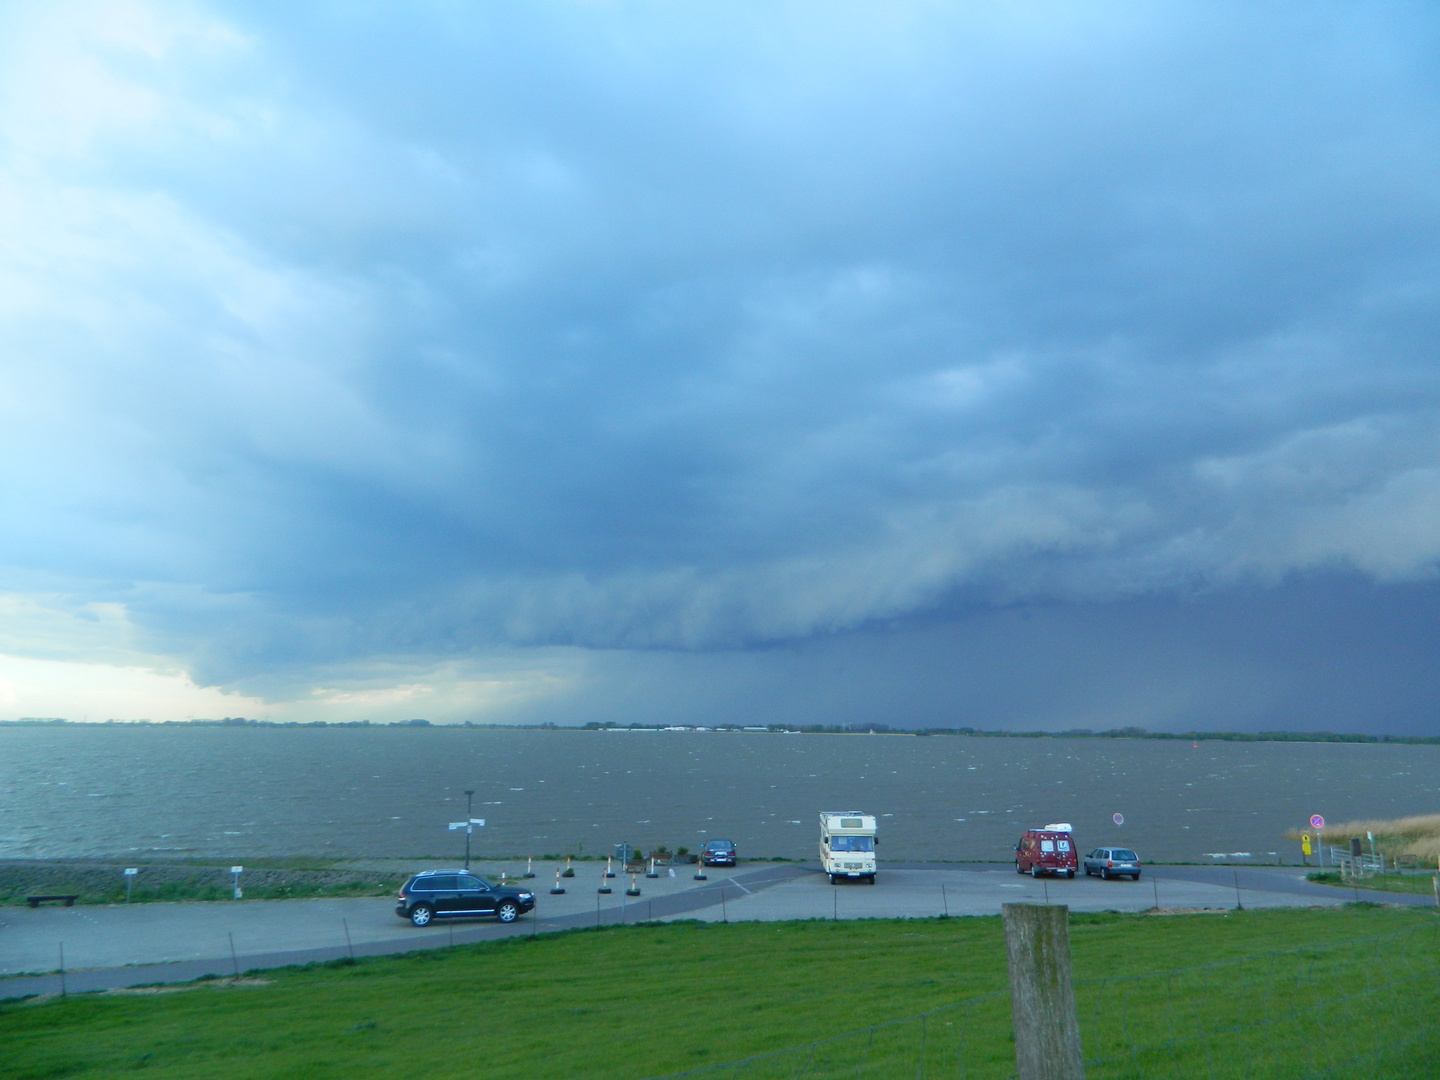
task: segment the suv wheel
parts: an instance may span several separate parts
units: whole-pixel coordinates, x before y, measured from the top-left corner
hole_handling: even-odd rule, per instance
[[[506,900],[501,903],[497,910],[497,914],[498,920],[502,923],[511,923],[515,921],[519,914],[518,906],[514,901]]]
[[[432,920],[434,914],[433,910],[428,904],[418,904],[411,910],[410,917],[413,924],[418,927],[423,927],[429,924]]]

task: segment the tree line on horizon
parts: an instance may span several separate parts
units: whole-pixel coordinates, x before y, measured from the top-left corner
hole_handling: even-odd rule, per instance
[[[734,733],[857,734],[1007,738],[1137,739],[1183,741],[1377,743],[1412,745],[1440,745],[1440,736],[1377,735],[1357,733],[1267,731],[1257,732],[1210,731],[1156,732],[1134,726],[1102,730],[1078,728],[1055,731],[1038,730],[1018,731],[954,727],[905,728],[884,724],[791,725],[785,724],[752,725],[732,724],[699,725],[625,724],[593,721],[580,725],[560,725],[550,722],[535,725],[474,723],[439,724],[420,718],[397,721],[280,721],[240,717],[154,721],[149,719],[96,721],[96,725],[247,727],[282,728],[382,728],[386,727],[596,731],[635,730],[703,730]],[[61,717],[23,717],[12,720],[0,720],[0,726],[93,726],[88,722],[75,722]]]

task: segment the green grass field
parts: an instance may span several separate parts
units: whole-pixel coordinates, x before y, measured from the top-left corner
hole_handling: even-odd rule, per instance
[[[1317,871],[1306,875],[1308,880],[1318,883],[1352,889],[1432,895],[1434,890],[1433,874],[1387,874],[1358,879],[1342,878],[1338,871]]]
[[[249,860],[242,882],[246,899],[290,899],[324,897],[383,895],[394,892],[405,879],[405,874],[348,870],[336,860],[305,859]],[[5,861],[0,862],[0,905],[23,906],[29,894],[75,894],[80,905],[125,903],[127,893],[121,865],[80,863]],[[228,873],[228,864],[180,862],[162,865],[142,863],[132,885],[129,902],[180,901],[216,901],[233,899],[233,880]]]
[[[259,973],[265,983],[212,983],[177,992],[92,995],[0,1006],[0,1078],[114,1077],[137,1070],[154,1077],[399,1078],[635,1078],[661,1075],[777,1051],[938,1009],[931,1015],[712,1076],[939,1076],[1007,1077],[1013,1065],[1003,937],[998,918],[646,925],[525,938],[343,964]],[[1440,988],[1435,979],[1440,920],[1427,911],[1358,907],[1175,916],[1074,915],[1070,934],[1090,1076],[1301,1077],[1352,1051],[1357,1030],[1384,1052],[1359,1064],[1367,1080],[1416,1075],[1404,1068],[1439,1051]],[[992,993],[969,1007],[945,1007]]]

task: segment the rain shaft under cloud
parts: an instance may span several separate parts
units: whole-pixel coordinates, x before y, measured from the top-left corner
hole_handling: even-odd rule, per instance
[[[683,718],[772,704],[815,723],[869,700],[894,723],[1315,727],[1303,670],[1341,664],[1328,727],[1430,728],[1428,662],[1377,669],[1383,646],[1336,655],[1333,636],[1286,632],[1303,611],[1400,645],[1435,626],[1440,527],[1437,14],[1427,6],[1207,5],[1005,6],[321,6],[78,3],[9,9],[0,19],[0,582],[15,618],[0,649],[13,656],[171,668],[298,716],[321,700],[456,719]],[[1257,619],[1260,652],[1237,658],[1223,644]],[[1044,646],[1009,629],[1019,611],[1053,629]],[[1138,666],[1159,625],[1174,628],[1174,650]]]

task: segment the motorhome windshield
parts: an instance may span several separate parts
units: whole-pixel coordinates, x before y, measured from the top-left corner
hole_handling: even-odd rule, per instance
[[[830,851],[857,852],[869,852],[874,850],[873,838],[869,836],[832,836],[830,842]]]

